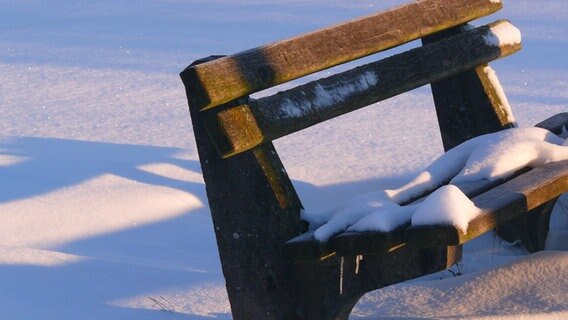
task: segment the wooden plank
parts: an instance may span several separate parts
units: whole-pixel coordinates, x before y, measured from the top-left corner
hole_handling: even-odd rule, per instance
[[[191,104],[203,110],[217,106],[254,92],[315,72],[400,45],[419,38],[493,13],[502,8],[502,2],[491,0],[420,0],[386,11],[281,41],[187,68],[181,75],[186,78],[189,85],[187,90]]]
[[[241,103],[237,109],[213,110],[208,114],[206,126],[221,156],[226,157],[246,151],[258,145],[292,133],[332,118],[446,77],[460,73],[484,63],[512,54],[521,48],[521,43],[496,45],[488,40],[495,28],[510,25],[507,20],[498,22],[472,30],[462,34],[341,73],[306,84],[272,96]]]
[[[491,230],[515,217],[526,213],[557,197],[561,194],[568,191],[568,160],[545,165],[534,169],[484,193],[472,199],[475,205],[484,211],[482,215],[471,221],[466,232],[464,232],[453,226],[446,225],[418,226],[407,229],[405,236],[407,245],[425,247],[443,245],[459,245],[484,233]]]

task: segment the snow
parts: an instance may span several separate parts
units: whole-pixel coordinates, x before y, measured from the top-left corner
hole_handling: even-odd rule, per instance
[[[568,288],[568,281],[566,277],[568,258],[568,253],[548,251],[524,257],[513,263],[506,264],[496,269],[446,279],[442,281],[437,280],[397,285],[380,291],[375,295],[364,298],[357,309],[355,319],[424,319],[442,318],[461,319],[565,319],[568,313],[565,307],[565,295],[557,295],[556,288],[561,287]]]
[[[473,202],[468,197],[462,193],[460,189],[453,185],[447,185],[440,188],[427,197],[425,201],[419,206],[410,219],[413,226],[441,224],[451,225],[455,226],[466,234],[469,222],[478,216],[482,214],[481,210],[475,206]]]
[[[319,110],[327,108],[345,100],[350,96],[364,91],[378,83],[378,77],[373,71],[368,71],[348,83],[341,83],[337,85],[326,88],[319,84],[315,85],[314,93],[315,97],[312,103],[305,101],[298,103],[296,103],[289,99],[288,98],[282,107],[283,114],[280,117],[287,118],[297,118],[312,110]]]
[[[515,172],[525,167],[537,167],[551,162],[555,162],[568,159],[568,148],[563,146],[564,140],[544,129],[538,128],[516,128],[502,131],[498,133],[486,135],[476,139],[479,144],[472,152],[464,167],[457,176],[452,179],[453,182],[465,182],[485,179],[494,180],[507,177],[511,175]]]
[[[365,216],[374,212],[381,210],[389,211],[391,209],[396,209],[400,206],[390,200],[388,196],[382,191],[367,193],[354,197],[332,211],[321,214],[312,214],[304,212],[302,218],[310,223],[311,228],[317,227],[314,233],[314,237],[321,241],[326,241],[332,236],[346,229]]]
[[[305,0],[187,0],[68,1],[0,0],[0,186],[0,319],[231,319],[228,303],[183,88],[178,73],[194,60],[214,54],[230,54],[401,4],[404,0]],[[443,152],[429,88],[420,88],[274,142],[308,212],[327,212],[356,195],[375,190],[395,189]],[[520,318],[566,319],[566,255],[552,252],[532,256],[488,234],[465,246],[460,278],[445,272],[366,294],[354,312],[352,319],[385,317]],[[504,9],[485,21],[508,18],[523,31],[523,51],[494,63],[520,126],[530,126],[556,113],[566,112],[568,67],[564,64],[568,40],[568,8],[562,0],[549,0],[546,4],[528,0],[505,2]],[[324,73],[342,71],[353,66],[349,64]],[[483,312],[476,312],[476,305],[484,306]]]
[[[490,28],[488,35],[484,36],[484,39],[487,45],[499,47],[510,45],[520,44],[522,41],[521,31],[509,22],[500,22]]]
[[[563,145],[565,140],[544,129],[533,127],[528,128],[515,128],[480,136],[469,140],[457,146],[441,156],[409,182],[398,189],[386,191],[392,199],[398,202],[406,201],[420,195],[429,190],[433,190],[445,182],[449,181],[456,183],[504,178],[525,167],[535,167],[550,162],[560,161],[568,158],[568,151]]]
[[[416,206],[412,206],[395,206],[391,208],[382,208],[365,216],[352,225],[347,227],[347,231],[359,232],[372,231],[376,231],[389,232],[406,223],[410,220],[413,214],[415,214]]]

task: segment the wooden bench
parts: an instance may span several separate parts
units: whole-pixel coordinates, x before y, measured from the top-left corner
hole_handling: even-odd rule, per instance
[[[343,233],[324,243],[314,240],[300,216],[302,205],[271,141],[326,120],[427,84],[431,85],[444,146],[447,150],[472,137],[515,126],[505,97],[486,63],[519,51],[521,43],[506,39],[509,31],[517,31],[508,21],[500,21],[476,29],[466,23],[499,11],[503,3],[493,0],[422,0],[345,23],[229,56],[214,56],[196,61],[181,73],[186,91],[227,289],[234,319],[346,319],[358,299],[366,292],[447,268],[461,259],[461,243],[498,226],[504,228],[513,217],[548,206],[562,192],[568,190],[568,163],[557,163],[519,174],[507,181],[459,186],[477,205],[487,209],[487,213],[471,223],[466,233],[447,226],[410,229],[408,224],[391,232]],[[247,95],[319,71],[409,42],[421,38],[422,46],[402,53],[256,100]],[[568,119],[568,114],[562,114],[541,125],[557,132]]]

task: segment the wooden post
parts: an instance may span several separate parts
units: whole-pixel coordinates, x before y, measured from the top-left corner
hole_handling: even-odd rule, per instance
[[[234,158],[222,160],[212,146],[203,126],[203,114],[190,104],[190,112],[208,198],[215,230],[218,248],[234,319],[284,319],[283,315],[288,315],[295,299],[292,293],[289,279],[290,269],[279,255],[280,245],[290,238],[305,230],[305,225],[300,221],[299,213],[302,206],[286,174],[272,145],[266,144],[252,152],[244,153]],[[185,74],[181,73],[182,79],[187,86]],[[197,64],[208,60],[200,60],[193,64]]]

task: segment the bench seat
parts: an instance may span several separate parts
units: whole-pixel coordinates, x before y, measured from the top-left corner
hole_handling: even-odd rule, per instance
[[[313,237],[313,230],[288,241],[284,246],[283,251],[287,259],[295,262],[326,259],[334,255],[345,256],[385,253],[398,249],[405,245],[421,248],[441,246],[453,246],[460,245],[485,233],[554,199],[568,191],[568,161],[563,161],[548,164],[531,170],[525,169],[508,178],[492,181],[484,180],[476,182],[455,185],[479,207],[484,213],[470,222],[468,228],[465,232],[454,226],[446,225],[411,226],[410,221],[389,232],[342,232],[326,242],[321,242]],[[568,113],[562,113],[541,122],[537,126],[558,134],[562,132],[563,128],[568,126]]]

